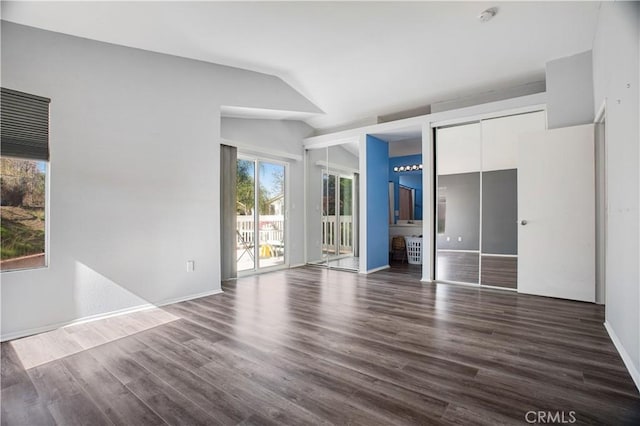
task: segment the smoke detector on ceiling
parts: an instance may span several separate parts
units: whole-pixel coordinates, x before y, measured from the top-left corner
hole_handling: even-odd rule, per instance
[[[478,20],[483,23],[487,22],[493,18],[497,13],[497,8],[493,7],[485,10],[478,15]]]

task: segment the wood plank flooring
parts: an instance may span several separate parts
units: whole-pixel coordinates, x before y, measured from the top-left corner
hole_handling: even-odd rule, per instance
[[[480,253],[448,251],[437,251],[437,280],[478,284]],[[517,289],[517,257],[505,257],[489,255],[482,255],[481,279],[479,284],[513,289]]]
[[[2,425],[87,424],[145,425],[168,424],[209,425],[353,424],[372,425],[419,424],[524,424],[527,411],[574,412],[579,424],[638,424],[640,420],[640,397],[604,329],[602,307],[591,304],[443,284],[420,284],[415,270],[399,268],[366,276],[342,271],[307,267],[244,278],[224,284],[225,293],[147,311],[61,329],[47,334],[2,344]]]

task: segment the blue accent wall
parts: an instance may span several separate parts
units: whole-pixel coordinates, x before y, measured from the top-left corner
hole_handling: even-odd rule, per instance
[[[367,225],[367,270],[383,267],[389,264],[389,216],[388,186],[389,178],[389,156],[388,143],[372,136],[367,135],[366,146],[366,161]]]
[[[400,178],[402,177],[405,185],[416,189],[415,214],[415,220],[423,220],[423,209],[422,202],[423,198],[422,181],[422,171],[398,172],[393,171],[394,167],[418,164],[422,164],[422,154],[416,155],[402,156],[389,158],[388,166],[389,180],[394,183],[394,192],[395,196],[394,205],[394,212],[399,210],[399,190]],[[394,219],[395,224],[398,219],[397,215]]]

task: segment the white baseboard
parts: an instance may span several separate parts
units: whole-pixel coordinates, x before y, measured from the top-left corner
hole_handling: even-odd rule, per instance
[[[365,274],[369,274],[390,268],[390,265],[385,265],[380,267],[368,270],[363,272],[362,271],[359,273]]]
[[[107,318],[146,310],[171,304],[217,294],[223,293],[222,288],[214,290],[177,298],[166,299],[157,303],[148,303],[131,307],[103,313],[88,316],[68,321],[61,322],[39,327],[3,334],[0,337],[0,342],[3,342],[46,332],[60,328],[94,321]]]
[[[305,263],[300,263],[291,265],[290,266],[291,269],[296,268],[302,267],[308,265]]]
[[[437,281],[434,280],[421,278],[420,282],[421,281],[423,283],[429,284],[433,284]]]
[[[623,346],[621,342],[615,332],[607,321],[605,321],[604,326],[608,333],[613,343],[620,355],[637,388],[640,393],[640,373],[635,367],[631,358]]]

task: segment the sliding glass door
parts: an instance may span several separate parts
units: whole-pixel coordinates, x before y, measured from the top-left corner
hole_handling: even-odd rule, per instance
[[[237,163],[237,184],[236,188],[237,204],[237,224],[236,228],[237,244],[237,268],[239,272],[254,271],[284,265],[286,248],[285,241],[286,217],[285,182],[286,172],[286,164],[254,158],[238,158]]]

